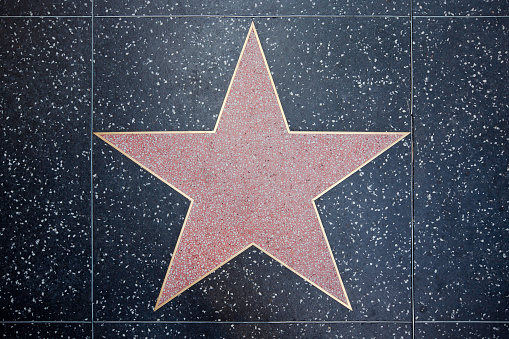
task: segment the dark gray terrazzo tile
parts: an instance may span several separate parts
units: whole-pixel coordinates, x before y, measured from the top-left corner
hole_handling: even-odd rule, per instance
[[[261,41],[291,129],[296,130],[390,131],[409,131],[409,22],[405,19],[360,18],[318,19],[263,19],[256,22]],[[94,127],[96,131],[189,130],[209,130],[213,129],[249,25],[249,20],[188,18],[166,19],[105,19],[97,19],[95,108],[97,119]]]
[[[267,323],[245,324],[223,324],[219,323],[205,324],[188,324],[96,324],[94,335],[98,338],[106,338],[126,336],[140,338],[163,338],[168,337],[191,338],[314,338],[411,338],[411,326],[407,324],[396,324],[392,323],[382,324],[365,324],[361,323],[351,324],[333,324],[329,323],[323,324],[310,323],[274,324]]]
[[[410,54],[409,37],[410,29],[409,20],[394,18],[296,18],[292,19],[260,19],[256,21],[261,42],[291,130],[377,131],[410,131],[410,118],[409,108],[410,88]]]
[[[95,60],[95,131],[147,131],[170,130],[212,130],[215,124],[249,27],[250,21],[246,19],[165,18],[161,19],[137,18],[121,19],[102,18],[96,19]]]
[[[221,320],[244,321],[295,320],[410,320],[410,265],[409,142],[400,143],[322,198],[318,204],[349,295],[355,311],[350,311],[259,251],[253,250],[244,253],[157,311],[152,311],[188,206],[187,202],[170,188],[144,171],[115,150],[96,139],[94,157],[96,203],[95,208],[95,307],[97,320]],[[99,19],[96,66],[98,77],[96,90],[97,106],[95,131],[115,131],[212,129],[214,125],[249,25],[249,20],[219,19]],[[330,112],[313,120],[294,123],[295,129],[315,129],[314,122],[322,124],[323,129],[403,130],[409,126],[403,117],[388,125],[389,107],[400,113],[409,100],[399,98],[395,103],[387,104],[386,114],[365,116],[349,112],[348,125],[328,124],[336,117]],[[368,29],[392,29],[404,35],[408,25],[401,20],[366,19],[352,22],[355,38],[360,37],[363,21]],[[271,50],[269,65],[276,64],[282,69],[285,62],[275,60],[278,52],[281,57],[292,51],[273,51],[277,47],[266,41],[267,30],[278,24],[275,20],[262,20],[258,29],[264,48]],[[324,39],[329,32],[305,20],[294,20],[280,25],[312,39],[311,29],[316,29]],[[189,87],[186,73],[175,73],[184,67],[191,68],[198,80]],[[370,42],[358,47],[352,59],[379,40],[370,34]],[[202,111],[198,113],[182,108],[201,100]],[[337,29],[351,29],[335,20],[323,20]],[[194,95],[186,95],[199,85],[213,84]],[[173,79],[169,84],[152,89],[153,83]],[[159,72],[154,80],[146,81],[142,75]],[[394,33],[380,40],[385,42],[401,38]],[[408,72],[408,60],[401,63],[400,72]],[[405,49],[387,48],[393,55],[397,49],[403,59]],[[316,88],[325,77],[321,77],[308,85]],[[207,42],[216,46],[203,45],[193,51],[195,44]],[[405,83],[404,76],[396,72],[395,78]],[[203,74],[211,62],[214,66],[209,74]],[[348,94],[359,102],[357,90]],[[329,88],[335,89],[338,83],[332,81]],[[207,35],[204,24],[214,32]],[[179,109],[167,109],[178,102]],[[119,80],[112,79],[120,74],[126,74]],[[153,96],[159,99],[147,105]],[[334,53],[341,54],[339,45]],[[381,62],[378,67],[390,67]],[[302,67],[294,64],[288,67]]]
[[[36,338],[40,339],[69,338],[92,338],[92,328],[91,324],[80,324],[58,323],[11,323],[7,324],[0,324],[0,333],[3,338]]]
[[[444,15],[449,16],[459,15],[476,16],[480,15],[487,16],[509,15],[509,5],[507,0],[429,0],[413,0],[413,15],[433,15],[440,16]]]
[[[507,259],[508,249],[508,206],[509,196],[508,173],[508,126],[509,93],[507,85],[509,81],[509,18],[497,19],[418,19],[414,20],[415,38],[414,60],[415,92],[415,136],[416,146],[415,179],[415,291],[417,320],[509,320],[509,267]]]
[[[385,0],[381,1],[371,0],[329,1],[325,0],[307,1],[303,0],[283,1],[278,0],[274,1],[262,0],[249,2],[236,0],[224,1],[211,1],[186,0],[175,2],[171,2],[159,0],[146,1],[142,0],[130,0],[126,1],[116,0],[95,0],[95,12],[99,15],[217,15],[244,15],[248,16],[265,15],[410,15],[410,0]]]
[[[94,205],[94,283],[95,317],[99,320],[116,320],[123,319],[136,320],[155,319],[157,315],[153,312],[153,308],[186,214],[189,202],[161,181],[143,170],[137,165],[97,138],[94,145],[94,190],[95,194]]]
[[[410,170],[411,145],[409,136],[317,200],[317,207],[353,309],[345,318],[349,320],[388,320],[411,321],[411,237]]]
[[[37,1],[15,0],[0,0],[0,15],[5,16],[21,16],[19,15],[27,16],[45,16],[68,15],[81,15],[79,16],[91,15],[92,1],[88,0],[47,0]]]
[[[460,323],[425,323],[421,324],[416,324],[415,333],[415,339],[440,338],[457,339],[464,338],[472,338],[486,339],[490,338],[495,339],[509,338],[509,324],[475,323],[476,324]]]
[[[90,128],[91,39],[90,20],[78,19],[5,19],[0,19],[0,31],[3,38],[0,43],[0,127],[2,165],[0,171],[0,312],[2,320],[84,320],[90,317],[90,268],[90,158],[89,134]]]

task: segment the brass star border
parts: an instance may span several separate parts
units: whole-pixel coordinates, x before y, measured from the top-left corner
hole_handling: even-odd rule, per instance
[[[408,132],[323,132],[291,131],[287,121],[254,24],[252,22],[249,30],[213,131],[105,132],[93,133],[140,166],[191,201],[154,310],[158,309],[252,246],[258,249],[352,311],[352,309],[315,203],[318,198],[349,177],[409,134]],[[189,268],[190,258],[198,245],[189,240],[188,227],[193,227],[194,232],[212,232],[202,228],[197,228],[206,216],[196,214],[203,204],[200,197],[197,201],[191,196],[207,195],[198,189],[199,184],[176,178],[183,171],[171,162],[184,162],[194,170],[193,164],[208,171],[202,160],[193,163],[186,159],[201,156],[203,147],[209,146],[213,137],[220,138],[222,130],[218,131],[223,117],[231,135],[245,133],[256,139],[257,135],[252,129],[258,126],[250,115],[251,111],[260,111],[268,129],[284,140],[290,139],[295,141],[295,145],[287,147],[291,151],[309,150],[310,164],[319,165],[312,159],[317,153],[322,161],[334,156],[334,152],[346,150],[348,155],[355,150],[358,163],[345,164],[331,172],[341,178],[333,181],[323,173],[324,179],[317,194],[310,199],[314,216],[309,215],[308,221],[312,224],[313,218],[319,224],[319,230],[303,225],[299,230],[306,230],[306,236],[290,238],[291,244],[317,245],[320,249],[307,259],[316,261],[315,266],[325,262],[321,278],[315,274],[320,268],[307,268],[313,265],[287,254],[289,248],[271,239],[258,237],[254,223],[246,230],[242,225],[233,231],[243,231],[248,235],[228,238],[230,233],[221,234],[229,239],[230,252],[217,259],[194,255],[196,261],[202,260],[202,268]],[[245,89],[241,80],[246,76],[266,85],[252,84],[253,88]],[[240,160],[248,151],[259,157],[269,154],[253,150],[249,144],[244,151],[237,154]],[[273,114],[278,114],[284,125],[278,126],[284,131],[284,135],[279,135],[279,130],[270,126],[277,125]],[[277,162],[266,173],[276,175],[281,166]],[[211,223],[203,225],[216,230],[228,226]],[[320,150],[313,154],[310,147],[312,143],[320,144]],[[265,191],[256,188],[252,191],[264,198],[268,195]],[[273,237],[276,228],[260,229]],[[158,154],[159,149],[172,144],[174,148]],[[261,103],[251,92],[265,94]],[[241,103],[235,106],[243,94],[249,109]],[[223,151],[225,146],[221,145],[209,150]],[[286,231],[291,232],[295,227],[288,222]],[[294,206],[307,206],[305,201]],[[211,252],[198,252],[207,257]],[[225,198],[224,203],[229,206],[229,199]],[[315,171],[316,167],[309,166],[309,170]],[[242,112],[234,116],[235,109]],[[165,160],[166,164],[153,164]],[[259,140],[255,147],[264,142]],[[188,272],[189,279],[182,272]],[[338,281],[329,284],[330,279]],[[198,182],[203,178],[197,175]],[[264,106],[269,114],[263,111]],[[317,259],[312,258],[316,253]]]

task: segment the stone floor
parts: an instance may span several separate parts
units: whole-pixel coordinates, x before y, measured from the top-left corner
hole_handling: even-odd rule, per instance
[[[37,2],[4,0],[0,4],[0,156],[0,334],[6,338],[160,338],[509,338],[508,120],[509,116],[509,7],[507,0],[444,0],[256,1],[246,5],[244,1],[41,0]],[[270,72],[273,97],[259,96],[262,105],[277,97],[291,135],[373,136],[401,134],[402,138],[364,161],[361,155],[376,148],[370,144],[359,151],[337,145],[328,162],[354,166],[336,179],[337,183],[314,200],[319,226],[327,245],[348,299],[340,299],[320,282],[321,267],[302,274],[301,267],[324,252],[308,246],[308,253],[291,245],[277,255],[256,242],[191,282],[162,305],[156,303],[191,208],[190,196],[136,157],[130,150],[106,141],[103,133],[162,132],[212,135],[232,93],[234,73],[253,23]],[[194,156],[183,151],[163,164],[175,169]],[[240,225],[253,235],[260,219],[250,219],[239,211]],[[243,190],[245,199],[267,191],[251,185]],[[270,87],[255,88],[262,80],[255,81],[237,99]],[[220,213],[211,218],[209,230],[220,232]],[[249,101],[234,101],[248,113],[257,111]],[[302,221],[307,211],[297,209],[286,217]],[[287,240],[288,234],[275,228],[268,236]],[[286,257],[289,252],[297,259],[307,257],[299,266]],[[305,242],[311,237],[287,223]],[[209,159],[217,149],[202,148]],[[203,255],[212,258],[216,252],[204,249]],[[204,241],[188,241],[199,249]],[[325,171],[316,178],[338,173]],[[278,208],[265,202],[259,206]]]

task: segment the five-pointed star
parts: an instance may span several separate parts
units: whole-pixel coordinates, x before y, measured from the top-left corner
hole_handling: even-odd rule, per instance
[[[99,137],[188,198],[191,203],[156,304],[156,310],[221,266],[251,246],[255,246],[345,306],[351,307],[315,205],[314,200],[400,140],[409,133],[303,132],[294,132],[289,129],[253,23],[247,37],[214,130],[210,132],[158,132],[96,133]]]

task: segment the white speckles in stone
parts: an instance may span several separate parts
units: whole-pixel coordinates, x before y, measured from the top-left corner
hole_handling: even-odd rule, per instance
[[[291,129],[307,130],[382,131],[409,130],[409,112],[408,107],[409,85],[409,58],[408,21],[401,19],[389,19],[373,18],[360,22],[355,19],[331,19],[299,18],[297,29],[295,19],[287,20],[260,20],[264,28],[260,33],[262,37],[270,31],[289,31],[288,37],[271,34],[270,44],[264,47],[280,96]],[[310,82],[316,86],[309,86]]]
[[[416,15],[437,15],[454,16],[463,15],[468,16],[487,15],[491,16],[496,15],[509,15],[509,9],[506,0],[491,0],[487,1],[483,0],[449,0],[445,1],[423,0],[413,0],[414,4],[413,8]]]
[[[1,219],[0,234],[2,254],[2,269],[0,301],[2,320],[61,320],[64,313],[68,319],[90,319],[90,312],[82,306],[90,303],[90,213],[90,130],[91,36],[90,21],[81,18],[67,19],[35,19],[1,18],[0,26],[3,36],[1,49],[0,112],[2,169],[0,173],[0,207]]]
[[[245,26],[248,20],[229,20],[205,19],[212,29],[205,36],[200,28],[204,19],[187,18],[183,19],[150,19],[144,20],[103,18],[96,21],[96,41],[100,41],[96,48],[95,86],[97,94],[95,104],[97,119],[95,129],[100,130],[211,130],[216,120],[236,61],[234,55],[238,55],[242,41],[242,34],[238,34]],[[220,31],[224,43],[220,43],[215,35],[215,30]],[[136,91],[131,90],[133,81],[141,88]]]
[[[363,0],[341,1],[320,0],[314,1],[290,1],[275,0],[252,1],[245,3],[233,1],[201,1],[193,0],[174,2],[169,2],[161,0],[142,1],[138,0],[121,1],[117,0],[110,0],[106,1],[97,1],[96,10],[99,15],[245,15],[250,16],[254,14],[259,15],[276,15],[280,14],[289,15],[378,15],[386,14],[391,15],[409,15],[410,2],[401,0],[383,1]]]
[[[13,323],[4,323],[0,325],[0,330],[4,337],[15,338],[74,338],[78,337],[83,338],[92,338],[92,326],[88,323],[79,324],[65,323]]]
[[[70,15],[83,16],[91,14],[92,1],[66,0],[61,0],[43,1],[35,3],[30,3],[23,0],[10,0],[8,4],[4,3],[2,7],[2,11],[1,15],[7,16],[47,16]]]
[[[509,273],[509,266],[502,258],[508,247],[504,239],[507,232],[507,210],[509,203],[509,188],[507,178],[507,133],[509,126],[507,114],[509,98],[506,81],[508,56],[506,46],[508,38],[507,19],[472,19],[468,21],[450,19],[445,22],[433,19],[420,19],[414,25],[417,33],[414,53],[416,82],[415,97],[416,134],[415,209],[417,235],[415,256],[416,260],[418,319],[433,320],[465,319],[474,320],[506,319],[509,311],[507,307],[492,307],[507,296],[503,286]]]

